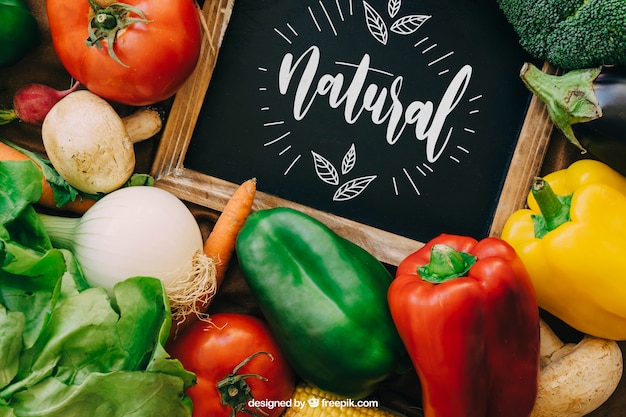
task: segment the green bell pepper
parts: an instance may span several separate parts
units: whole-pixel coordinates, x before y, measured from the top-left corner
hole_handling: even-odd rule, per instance
[[[244,276],[283,352],[298,375],[311,385],[340,396],[354,399],[366,396],[373,392],[380,382],[392,374],[408,357],[393,323],[386,299],[387,290],[393,278],[385,266],[365,250],[337,234],[320,222],[299,211],[282,207],[257,211],[250,215],[239,234],[236,245],[240,265]]]
[[[25,54],[40,43],[40,36],[38,24],[35,18],[29,10],[24,0],[0,0],[0,67],[4,67],[12,65],[19,61]]]

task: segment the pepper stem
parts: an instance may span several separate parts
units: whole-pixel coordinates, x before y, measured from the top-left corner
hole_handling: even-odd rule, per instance
[[[221,380],[217,382],[216,387],[220,395],[222,404],[231,407],[231,417],[235,417],[239,412],[248,414],[254,417],[263,417],[267,415],[264,411],[256,407],[252,410],[247,408],[249,401],[254,399],[251,393],[251,388],[245,380],[249,378],[255,378],[260,380],[267,381],[267,378],[257,374],[238,374],[239,370],[257,356],[262,354],[267,355],[272,362],[275,358],[269,352],[259,351],[249,356],[236,366],[231,373]]]
[[[571,196],[563,197],[556,195],[549,183],[541,178],[536,178],[532,185],[531,192],[537,203],[541,212],[541,216],[534,216],[535,224],[535,236],[540,239],[547,233],[557,228],[570,220],[570,206]]]
[[[600,67],[575,70],[570,71],[562,75],[554,75],[545,73],[535,66],[529,63],[525,63],[520,71],[520,76],[526,87],[540,99],[546,105],[546,109],[552,121],[564,134],[570,142],[585,152],[584,148],[575,135],[572,128],[573,124],[586,122],[602,117],[602,110],[594,91],[593,83],[602,71]]]
[[[88,29],[89,36],[86,41],[86,46],[91,47],[95,45],[98,49],[102,49],[102,41],[106,39],[107,45],[107,51],[109,56],[121,65],[127,68],[130,67],[123,63],[117,56],[114,51],[115,42],[119,32],[131,25],[135,23],[149,23],[152,21],[147,19],[144,11],[138,8],[122,3],[112,3],[105,7],[98,4],[96,0],[88,0],[94,15],[89,24]],[[131,13],[138,17],[130,17]]]
[[[466,275],[476,261],[476,257],[466,253],[457,251],[451,246],[443,244],[435,244],[431,249],[430,259],[428,264],[418,268],[418,273],[423,280],[433,283],[440,283],[448,280]]]

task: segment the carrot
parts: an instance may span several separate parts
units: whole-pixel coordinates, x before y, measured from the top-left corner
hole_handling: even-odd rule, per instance
[[[251,212],[256,192],[256,177],[242,183],[235,191],[225,206],[204,243],[203,248],[203,253],[215,263],[216,289],[223,282],[230,261],[235,251],[236,239],[244,223]],[[173,324],[170,333],[170,338],[175,337],[178,332],[188,326],[198,318],[198,314],[190,314]],[[196,311],[206,312],[212,299],[197,300]]]
[[[235,192],[227,203],[206,240],[203,247],[205,255],[212,259],[216,266],[216,274],[217,284],[220,285],[224,278],[229,263],[235,249],[235,242],[238,234],[250,213],[251,213],[256,191],[256,179],[254,178],[242,183]]]
[[[45,207],[58,210],[63,210],[75,213],[76,214],[82,214],[95,203],[95,200],[87,198],[77,199],[68,203],[59,209],[54,200],[54,193],[52,188],[44,176],[42,174],[42,194],[38,203]],[[21,161],[30,159],[29,157],[18,150],[0,141],[0,160]]]

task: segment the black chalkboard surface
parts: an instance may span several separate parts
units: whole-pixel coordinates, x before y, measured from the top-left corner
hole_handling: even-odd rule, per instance
[[[494,1],[464,0],[236,0],[210,83],[183,164],[189,169],[238,184],[255,176],[259,191],[422,242],[441,233],[468,234],[477,238],[486,237],[531,96],[517,76],[523,62],[528,59]]]

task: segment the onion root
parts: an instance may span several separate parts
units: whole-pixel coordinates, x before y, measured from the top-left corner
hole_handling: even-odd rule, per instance
[[[173,322],[179,324],[189,315],[194,315],[201,320],[208,320],[208,315],[198,306],[208,304],[217,291],[216,265],[212,259],[199,250],[194,256],[191,261],[192,265],[181,279],[167,284],[165,288],[171,308]],[[202,304],[197,302],[202,300]]]

